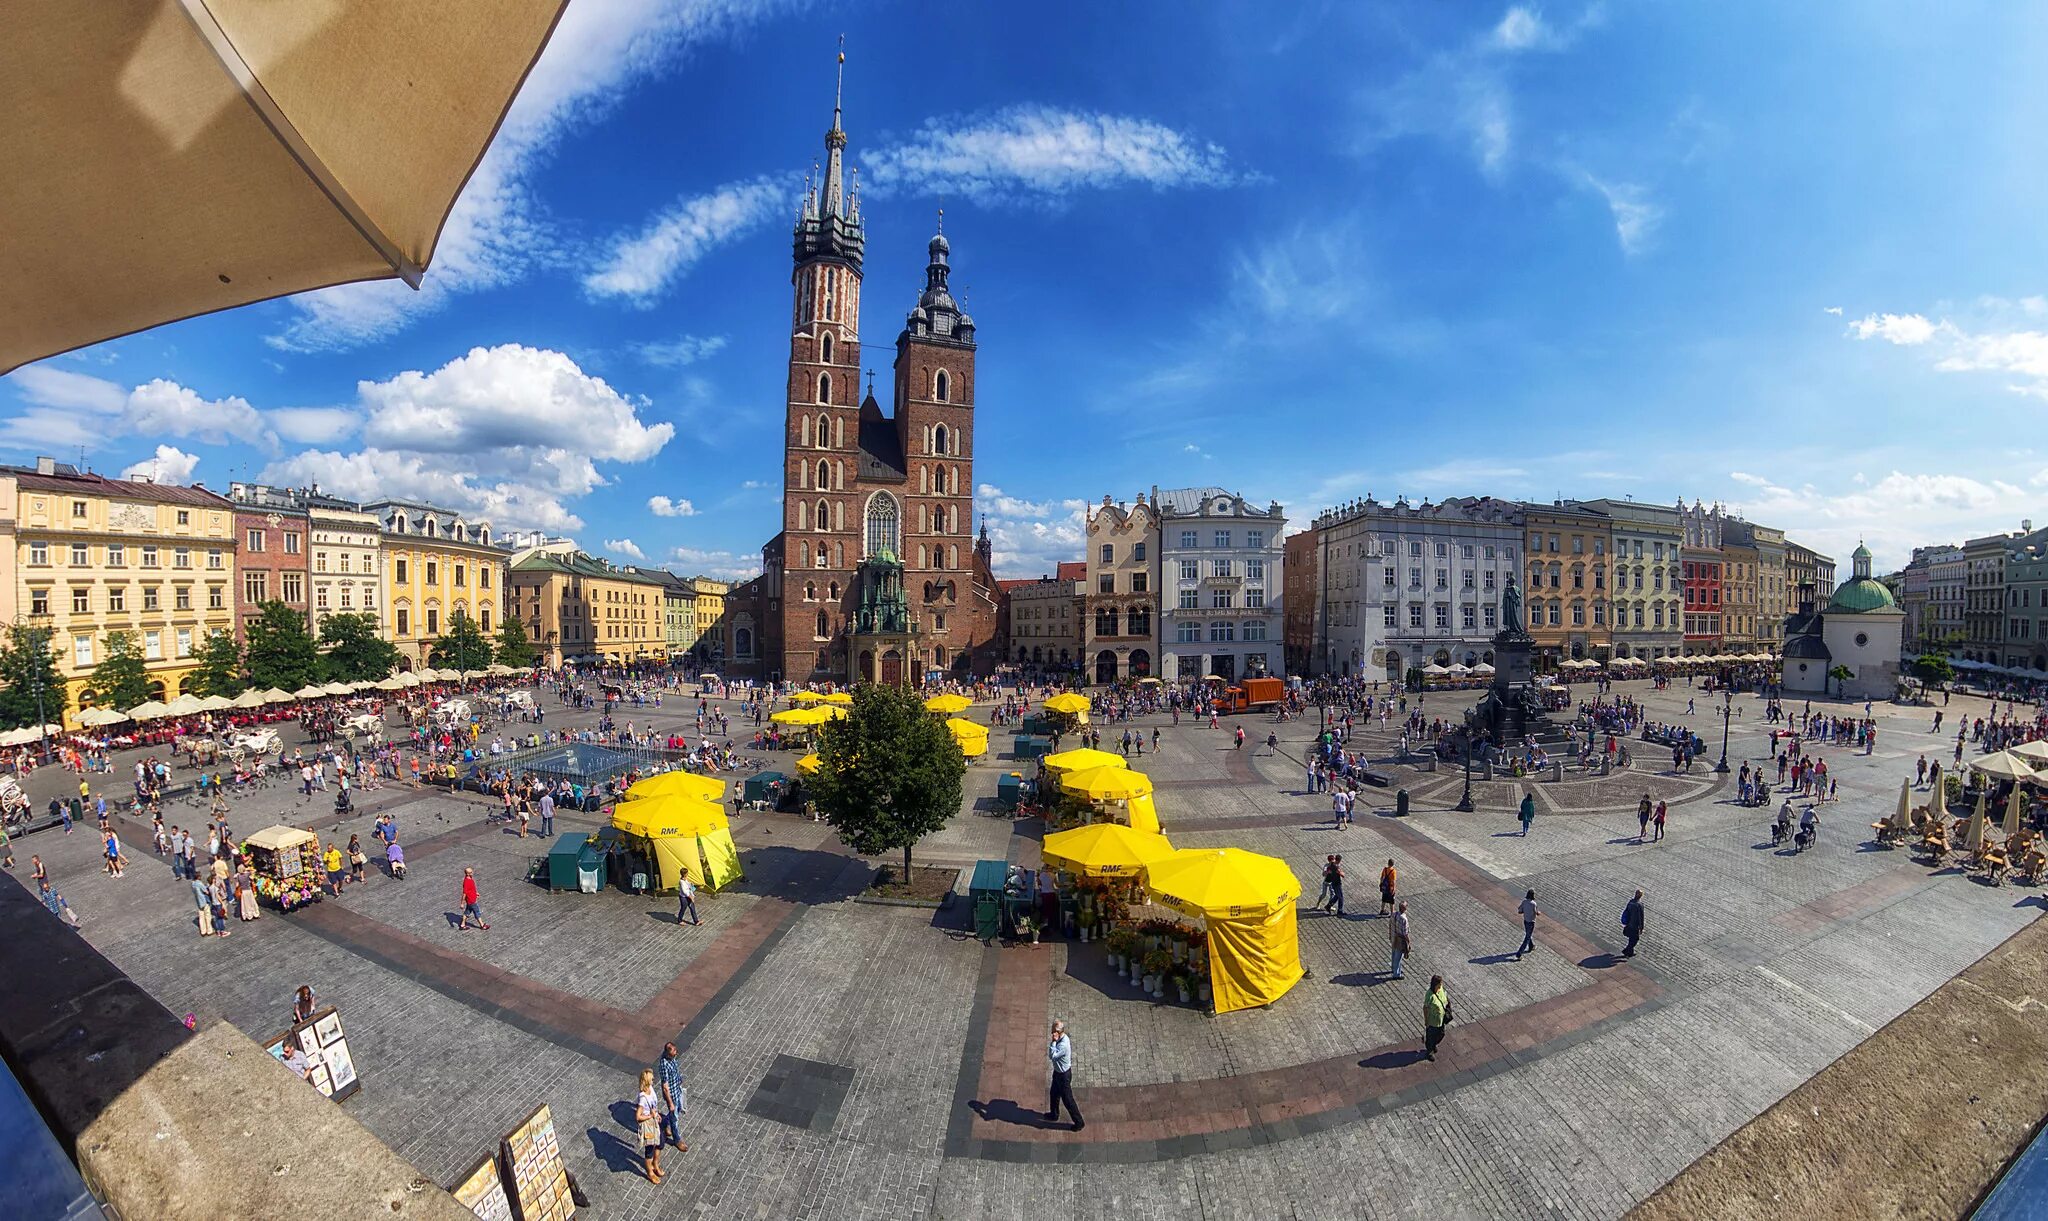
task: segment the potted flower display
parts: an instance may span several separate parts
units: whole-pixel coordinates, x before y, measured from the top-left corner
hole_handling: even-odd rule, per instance
[[[1145,954],[1143,964],[1145,975],[1145,989],[1148,994],[1156,997],[1162,995],[1164,975],[1172,965],[1172,958],[1170,953],[1162,947],[1156,947]]]

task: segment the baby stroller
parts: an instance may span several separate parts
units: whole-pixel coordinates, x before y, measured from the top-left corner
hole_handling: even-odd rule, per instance
[[[335,812],[338,817],[349,815],[352,811],[352,801],[351,790],[344,788],[337,792],[334,805]]]

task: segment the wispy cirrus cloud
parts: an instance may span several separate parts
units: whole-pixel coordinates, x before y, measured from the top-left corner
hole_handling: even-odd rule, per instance
[[[593,298],[621,298],[640,307],[651,306],[663,292],[708,253],[735,240],[782,212],[791,195],[787,184],[767,177],[727,184],[706,193],[678,200],[638,231],[613,238],[608,252],[583,280],[584,291]]]
[[[514,282],[551,257],[557,240],[544,209],[534,199],[528,181],[566,135],[602,116],[634,85],[667,69],[695,46],[729,35],[768,16],[800,6],[803,0],[580,0],[568,6],[492,144],[451,211],[419,292],[391,280],[338,286],[290,299],[292,317],[268,342],[277,348],[296,351],[341,351],[381,339],[442,308],[457,297]]]
[[[1015,106],[985,114],[933,118],[909,138],[871,154],[861,162],[866,181],[874,191],[963,196],[985,204],[1023,197],[1054,199],[1082,190],[1134,185],[1163,189],[1186,187],[1226,187],[1246,181],[1247,175],[1233,166],[1223,147],[1150,119],[1035,105]]]
[[[652,366],[668,368],[684,367],[709,358],[725,348],[729,339],[723,335],[704,336],[684,335],[672,340],[647,342],[635,345],[632,350],[641,361]]]

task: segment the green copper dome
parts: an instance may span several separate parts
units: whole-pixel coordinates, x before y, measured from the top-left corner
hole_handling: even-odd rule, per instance
[[[1836,591],[1825,610],[1829,613],[1865,613],[1896,609],[1896,603],[1890,591],[1881,583],[1867,576],[1854,578],[1843,583]]]

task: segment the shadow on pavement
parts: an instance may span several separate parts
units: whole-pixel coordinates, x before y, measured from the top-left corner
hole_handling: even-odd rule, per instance
[[[749,894],[812,905],[844,901],[868,888],[874,869],[856,858],[822,850],[771,846],[743,848],[740,853],[746,879],[732,887],[733,893]]]
[[[1359,1062],[1360,1067],[1378,1069],[1392,1069],[1405,1067],[1424,1061],[1426,1057],[1420,1048],[1412,1049],[1390,1050],[1365,1058]]]
[[[985,1101],[970,1101],[970,1108],[984,1120],[1038,1128],[1050,1128],[1056,1125],[1045,1120],[1044,1113],[1033,1111],[1012,1099],[994,1099]]]

